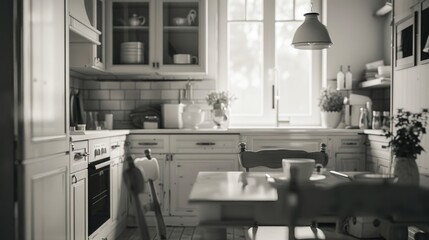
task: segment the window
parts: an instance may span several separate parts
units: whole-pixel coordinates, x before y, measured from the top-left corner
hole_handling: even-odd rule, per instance
[[[311,0],[221,0],[219,17],[220,41],[220,80],[220,88],[227,89],[237,97],[231,110],[231,126],[274,126],[278,123],[292,125],[319,125],[320,121],[317,100],[321,84],[321,51],[310,51],[294,49],[291,44],[294,33],[304,19],[303,14],[311,9]],[[318,1],[314,1],[314,11],[320,12]]]

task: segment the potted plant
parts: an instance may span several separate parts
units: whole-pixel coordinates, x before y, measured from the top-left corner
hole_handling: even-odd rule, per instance
[[[216,124],[217,128],[221,128],[222,124],[223,125],[228,128],[230,106],[231,104],[236,98],[227,92],[225,91],[221,91],[223,92],[213,92],[209,94],[206,98],[207,104],[213,107],[213,109],[211,110],[213,121]]]
[[[341,113],[343,109],[344,103],[344,98],[341,93],[333,89],[322,89],[319,100],[319,105],[321,112],[322,127],[332,128],[336,128],[341,120]]]
[[[394,156],[394,168],[393,173],[398,179],[398,184],[413,185],[419,185],[419,173],[416,161],[417,156],[424,150],[420,143],[423,134],[426,134],[427,116],[427,112],[419,113],[413,113],[406,111],[400,111],[393,119],[395,130],[396,128],[396,135],[387,130],[386,137],[390,138],[389,145]]]

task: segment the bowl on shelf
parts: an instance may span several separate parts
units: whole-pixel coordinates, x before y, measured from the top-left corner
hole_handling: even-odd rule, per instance
[[[187,18],[181,17],[174,17],[176,18],[172,18],[171,21],[171,25],[174,26],[186,26],[188,25],[188,21]]]

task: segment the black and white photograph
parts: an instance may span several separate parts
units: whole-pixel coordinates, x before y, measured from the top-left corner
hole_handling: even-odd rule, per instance
[[[429,240],[429,42],[429,0],[0,0],[0,124],[2,132],[0,140],[0,240],[350,240]]]

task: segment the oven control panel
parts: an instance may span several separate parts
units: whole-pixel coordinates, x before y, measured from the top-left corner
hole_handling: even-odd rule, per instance
[[[89,140],[90,157],[89,162],[95,161],[109,157],[110,157],[110,138],[103,138],[99,139]]]

